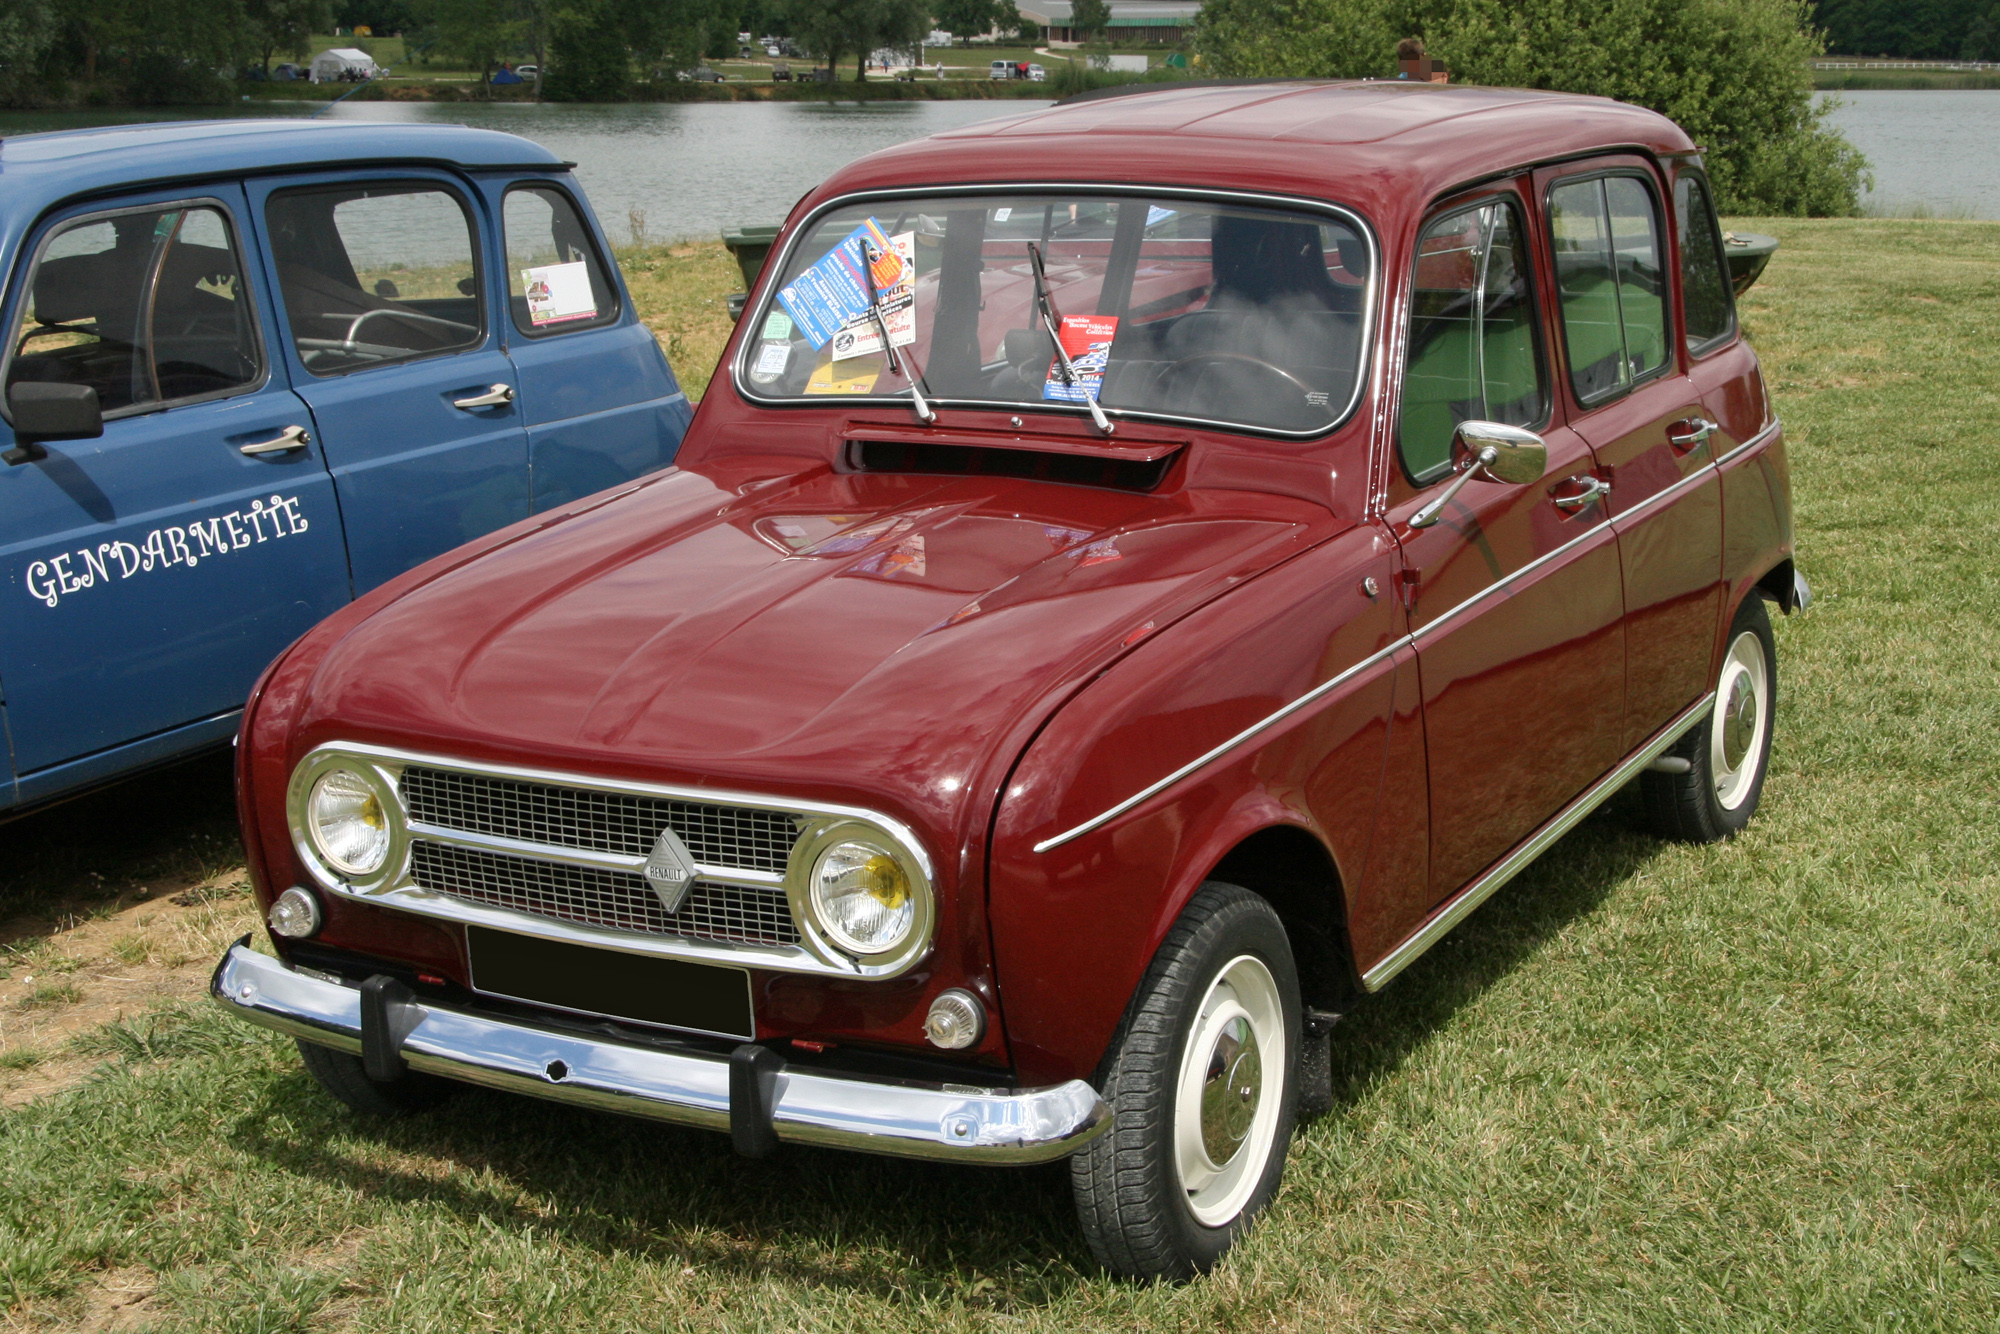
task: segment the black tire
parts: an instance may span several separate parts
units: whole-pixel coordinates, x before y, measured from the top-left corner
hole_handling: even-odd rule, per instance
[[[305,1067],[327,1093],[357,1112],[376,1117],[396,1117],[430,1109],[450,1097],[459,1086],[447,1080],[409,1070],[395,1082],[379,1082],[366,1075],[361,1057],[298,1039],[296,1044]]]
[[[1748,824],[1760,802],[1771,748],[1778,680],[1774,638],[1762,596],[1748,595],[1733,621],[1716,681],[1716,702],[1709,716],[1689,730],[1666,755],[1684,760],[1690,765],[1685,773],[1643,772],[1641,786],[1650,824],[1661,838],[1703,844],[1730,838]],[[1761,665],[1751,661],[1752,655],[1761,655]]]
[[[1195,895],[1154,958],[1114,1038],[1102,1092],[1117,1116],[1114,1128],[1071,1158],[1072,1182],[1083,1232],[1094,1255],[1114,1275],[1146,1281],[1179,1281],[1207,1272],[1251,1224],[1279,1186],[1295,1118],[1301,1024],[1299,989],[1293,955],[1282,923],[1265,899],[1234,885],[1210,881]],[[1275,1090],[1262,1043],[1239,1044],[1217,1020],[1241,994],[1244,1032],[1281,1014]],[[1201,1090],[1198,1108],[1205,1114],[1188,1128],[1206,1157],[1195,1166],[1211,1178],[1195,1191],[1184,1186],[1179,1109],[1188,1104],[1183,1085]],[[1182,1062],[1192,1038],[1209,1048],[1199,1076]],[[1228,1150],[1216,1171],[1211,1142]],[[1254,1099],[1239,1095],[1239,1078],[1256,1091]],[[1275,1091],[1274,1115],[1258,1115]],[[1217,1140],[1206,1138],[1212,1110]]]

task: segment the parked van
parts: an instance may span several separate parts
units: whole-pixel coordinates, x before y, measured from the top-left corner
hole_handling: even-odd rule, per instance
[[[0,144],[0,260],[6,340],[0,352],[0,709],[11,748],[0,766],[0,810],[23,807],[228,739],[259,671],[328,612],[440,553],[535,513],[668,465],[692,413],[650,331],[637,319],[599,227],[565,163],[515,135],[443,126],[262,121],[135,126],[12,137]]]

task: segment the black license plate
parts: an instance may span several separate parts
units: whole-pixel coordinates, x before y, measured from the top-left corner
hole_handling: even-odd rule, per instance
[[[535,938],[469,925],[467,935],[473,988],[487,994],[589,1014],[745,1039],[755,1037],[748,971],[632,954]]]

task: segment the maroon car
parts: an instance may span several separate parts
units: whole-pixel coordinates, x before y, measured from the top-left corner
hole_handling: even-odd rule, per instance
[[[1083,1231],[1104,1265],[1135,1277],[1205,1271],[1276,1191],[1294,1122],[1329,1102],[1329,1030],[1615,791],[1636,778],[1661,835],[1713,841],[1741,829],[1759,803],[1771,741],[1776,667],[1766,604],[1800,608],[1783,441],[1755,355],[1740,334],[1700,151],[1660,115],[1596,98],[1400,83],[1169,88],[1071,102],[884,151],[843,169],[793,211],[672,470],[538,516],[423,565],[325,621],[267,673],[245,713],[240,749],[243,830],[278,957],[232,948],[213,985],[232,1013],[287,1033],[333,1095],[370,1112],[420,1107],[459,1081],[725,1131],[750,1155],[789,1141],[976,1164],[1070,1159]]]

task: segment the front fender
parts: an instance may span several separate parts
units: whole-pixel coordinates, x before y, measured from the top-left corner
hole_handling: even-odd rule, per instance
[[[1143,644],[1066,705],[1030,744],[1003,793],[994,828],[987,897],[1001,1010],[1019,1076],[1029,1082],[1093,1077],[1136,986],[1180,911],[1221,860],[1247,837],[1279,825],[1305,830],[1325,848],[1350,892],[1365,864],[1377,819],[1397,670],[1401,615],[1393,600],[1393,545],[1379,529],[1361,526],[1250,582]]]

